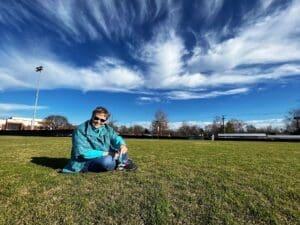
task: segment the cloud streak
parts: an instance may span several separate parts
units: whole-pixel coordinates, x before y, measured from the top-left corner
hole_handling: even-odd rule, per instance
[[[172,100],[174,99],[179,100],[195,99],[212,98],[220,96],[234,95],[239,94],[246,93],[250,90],[247,88],[237,88],[239,89],[235,89],[223,91],[214,91],[203,93],[187,91],[173,91],[169,93],[168,94],[168,98]]]
[[[135,0],[131,1],[119,1],[117,0],[103,1],[92,0],[82,1],[63,0],[45,1],[34,0],[29,2],[25,1],[13,2],[5,4],[1,4],[0,9],[1,13],[0,18],[0,23],[9,26],[15,26],[20,32],[22,27],[25,23],[33,21],[37,25],[48,29],[60,35],[66,40],[74,40],[80,42],[86,41],[88,39],[93,40],[105,38],[113,39],[117,40],[123,37],[134,35],[134,27],[139,26],[147,22],[155,21],[161,15],[171,13],[176,6],[175,2],[170,0],[166,1],[157,0],[153,1],[149,0],[139,1]]]
[[[34,109],[34,106],[30,105],[21,104],[7,103],[0,103],[0,111],[4,112],[19,111],[30,110],[30,111]],[[44,106],[37,106],[38,111],[39,110],[41,109],[45,109],[48,107]]]

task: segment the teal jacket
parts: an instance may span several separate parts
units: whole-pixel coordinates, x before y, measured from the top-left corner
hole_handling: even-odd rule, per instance
[[[119,136],[116,133],[110,126],[106,124],[99,128],[94,128],[91,124],[90,119],[77,127],[74,131],[72,137],[72,143],[71,158],[67,165],[63,168],[63,172],[68,173],[76,173],[81,171],[84,167],[87,160],[94,158],[100,157],[104,154],[106,154],[110,151],[118,151],[121,145],[125,143],[123,139]]]

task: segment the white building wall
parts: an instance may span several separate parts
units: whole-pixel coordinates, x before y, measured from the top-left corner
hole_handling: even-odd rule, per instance
[[[2,130],[2,126],[3,128],[6,123],[6,120],[2,119],[0,119],[0,130]]]
[[[9,117],[11,118],[7,119],[7,122],[12,123],[21,123],[25,126],[31,126],[32,120],[32,118],[15,117],[14,117]],[[43,119],[35,119],[34,126],[40,126],[40,123],[44,121]]]
[[[32,120],[32,118],[18,117],[11,117],[7,119],[0,119],[0,129],[5,128],[3,127],[7,124],[5,123],[22,124],[24,125],[22,126],[28,127],[26,126],[31,126]],[[40,127],[44,126],[42,124],[44,120],[42,119],[35,119],[34,126],[36,127]]]

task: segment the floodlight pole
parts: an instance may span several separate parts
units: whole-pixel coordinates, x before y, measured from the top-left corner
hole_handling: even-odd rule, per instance
[[[36,67],[36,72],[39,72],[37,83],[37,86],[35,98],[35,102],[33,115],[33,119],[31,123],[31,130],[34,130],[35,119],[37,110],[38,99],[39,95],[39,86],[41,77],[41,73],[43,68],[42,66],[38,66],[40,67]]]

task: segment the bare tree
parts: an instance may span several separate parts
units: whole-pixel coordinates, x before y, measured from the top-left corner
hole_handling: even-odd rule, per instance
[[[253,133],[257,132],[257,128],[253,125],[251,124],[247,124],[246,127],[246,131],[249,133]]]
[[[276,127],[273,127],[270,125],[267,126],[258,128],[257,127],[257,132],[260,133],[274,134],[278,134],[283,132],[278,128]]]
[[[177,129],[176,134],[179,136],[189,136],[190,130],[190,126],[185,122],[183,122],[181,126]]]
[[[128,129],[125,125],[121,125],[119,128],[119,132],[121,135],[128,134],[129,134],[129,127]]]
[[[289,111],[288,113],[285,120],[286,126],[286,130],[290,133],[300,133],[300,108],[299,108]]]
[[[234,119],[230,119],[226,124],[225,129],[227,134],[228,133],[238,133],[246,131],[244,130],[244,126],[246,125],[242,120]]]
[[[210,133],[216,134],[219,133],[223,133],[223,122],[222,117],[218,116],[216,116],[211,126],[208,126],[205,128],[210,130]]]
[[[111,127],[116,131],[119,132],[119,127],[117,126],[117,122],[115,119],[114,121],[112,117],[111,117],[108,122],[107,124]]]
[[[68,120],[65,116],[57,115],[49,115],[44,119],[46,124],[50,130],[51,129],[55,130],[58,129],[68,129],[73,126],[68,122]]]
[[[139,125],[134,125],[132,128],[133,134],[136,135],[143,135],[145,130],[145,128]]]
[[[160,136],[164,135],[168,135],[169,134],[168,123],[168,117],[166,113],[161,110],[158,110],[155,114],[154,120],[152,122],[151,127],[152,133]]]
[[[203,129],[200,127],[196,125],[190,125],[185,122],[183,122],[181,126],[177,129],[176,134],[180,136],[197,136],[203,134]]]

